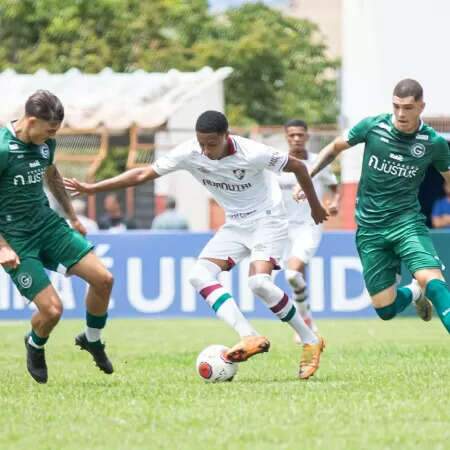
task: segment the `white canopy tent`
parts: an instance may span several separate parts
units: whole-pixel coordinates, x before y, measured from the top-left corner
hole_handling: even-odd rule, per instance
[[[42,69],[34,74],[19,74],[10,69],[0,73],[0,90],[2,94],[0,105],[0,124],[4,124],[21,116],[27,98],[38,89],[45,89],[51,91],[61,99],[65,109],[64,128],[70,133],[107,129],[110,134],[121,133],[126,130],[147,129],[155,129],[165,125],[164,130],[158,130],[155,135],[155,149],[157,153],[166,151],[192,135],[196,118],[206,109],[224,110],[224,81],[232,72],[232,68],[226,67],[215,70],[205,67],[195,72],[180,72],[172,69],[166,73],[148,73],[141,70],[131,73],[116,73],[107,67],[98,74],[85,74],[76,69],[72,69],[63,74],[51,74]],[[177,200],[179,208],[188,218],[193,230],[207,230],[209,226],[209,195],[189,174],[178,172],[158,180],[155,184],[156,195],[173,195]],[[71,164],[78,167],[80,162]]]
[[[180,72],[172,69],[166,73],[150,73],[140,70],[130,73],[116,73],[107,67],[98,74],[85,74],[76,69],[71,69],[63,74],[51,74],[42,69],[33,74],[19,74],[10,69],[0,73],[0,90],[2,94],[0,105],[0,124],[17,118],[22,114],[25,101],[34,92],[39,89],[47,89],[59,97],[65,106],[65,126],[74,129],[95,128],[102,125],[111,130],[124,130],[134,125],[144,128],[154,128],[166,123],[169,118],[184,105],[194,98],[200,96],[213,85],[221,84],[233,70],[227,67],[214,70],[207,66],[196,72]]]

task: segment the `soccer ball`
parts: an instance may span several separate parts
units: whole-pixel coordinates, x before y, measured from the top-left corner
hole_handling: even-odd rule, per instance
[[[224,355],[229,349],[228,347],[221,345],[210,345],[203,350],[199,355],[196,362],[197,373],[207,382],[216,382],[231,381],[235,375],[238,369],[238,364],[225,360]]]

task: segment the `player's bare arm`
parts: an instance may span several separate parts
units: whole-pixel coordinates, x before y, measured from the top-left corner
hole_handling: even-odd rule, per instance
[[[443,177],[446,183],[450,185],[450,168],[449,170],[445,172],[441,172],[441,174]]]
[[[329,185],[328,188],[332,195],[327,204],[326,205],[327,210],[330,215],[333,216],[337,215],[339,207],[340,196],[338,188],[338,185]]]
[[[311,207],[311,214],[316,224],[321,223],[326,220],[328,214],[321,204],[315,191],[311,178],[308,173],[308,171],[304,163],[297,159],[289,155],[288,161],[283,170],[286,172],[290,172],[294,173]]]
[[[321,150],[313,167],[310,174],[312,178],[313,177],[332,162],[343,151],[351,147],[351,145],[346,141],[344,137],[339,136]]]
[[[330,164],[343,151],[351,147],[343,136],[339,136],[321,150],[315,162],[313,167],[310,172],[311,179],[318,173]],[[294,190],[293,195],[294,200],[299,201],[304,200],[304,195],[303,190],[301,186],[297,186]]]
[[[51,192],[65,213],[73,228],[80,232],[82,235],[86,235],[87,232],[85,228],[78,219],[74,211],[70,197],[65,188],[63,178],[55,165],[52,165],[47,168],[45,175],[45,179],[48,187]]]
[[[89,195],[94,193],[121,189],[138,185],[155,179],[161,176],[153,169],[152,165],[147,167],[131,169],[115,177],[109,178],[96,183],[87,183],[81,182],[73,178],[72,179],[64,178],[64,184],[66,189],[72,193],[72,196],[76,196],[81,194],[85,194]]]
[[[6,268],[16,268],[20,264],[20,260],[18,256],[10,246],[6,240],[0,235],[0,264]]]
[[[60,173],[55,165],[50,165],[46,171],[45,175],[45,179],[48,187],[51,192],[60,205],[67,216],[69,220],[76,220],[76,215],[73,209],[70,197],[65,189],[63,179]]]

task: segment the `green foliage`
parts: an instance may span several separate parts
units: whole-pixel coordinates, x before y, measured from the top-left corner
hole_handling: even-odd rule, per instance
[[[325,47],[320,41],[317,27],[310,22],[285,16],[261,4],[247,4],[238,9],[231,10],[218,22],[214,31],[210,37],[198,43],[194,49],[199,66],[207,63],[213,67],[228,65],[234,68],[234,72],[227,82],[227,107],[239,118],[246,118],[261,124],[279,124],[291,117],[301,117],[313,123],[323,123],[336,122],[336,89],[335,80],[329,76],[331,70],[337,67],[336,62],[328,60],[325,55]]]
[[[101,180],[115,176],[121,173],[126,170],[126,166],[128,154],[128,147],[110,147],[108,151],[107,157],[103,160],[101,165],[97,171],[95,175],[97,180]]]
[[[218,16],[209,14],[206,0],[73,0],[0,0],[0,71],[9,68],[25,73],[32,73],[41,68],[57,73],[76,67],[86,73],[95,73],[107,66],[116,71],[125,72],[140,69],[157,72],[175,68],[181,70],[197,70],[206,64],[214,68],[230,66],[235,70],[226,83],[227,109],[232,124],[245,125],[252,123],[267,124],[278,124],[291,117],[299,116],[313,123],[330,123],[336,120],[336,85],[333,72],[338,63],[327,59],[318,28],[309,21],[286,17],[262,4],[247,4]]]

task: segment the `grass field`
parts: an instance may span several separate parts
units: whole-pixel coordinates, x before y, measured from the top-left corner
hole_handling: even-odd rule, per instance
[[[185,450],[256,449],[260,450],[307,449],[367,449],[448,449],[450,445],[450,417],[449,398],[450,350],[448,338],[436,317],[430,325],[415,319],[401,319],[387,323],[375,320],[323,321],[318,323],[328,343],[319,372],[311,381],[301,382],[295,378],[300,349],[292,343],[289,329],[275,321],[254,321],[259,330],[271,338],[272,350],[242,365],[233,383],[207,384],[195,375],[194,366],[197,353],[210,343],[234,344],[235,337],[221,322],[214,320],[180,321],[112,320],[105,334],[108,350],[115,364],[116,374],[105,376],[94,367],[89,355],[76,349],[72,343],[74,336],[83,325],[81,321],[64,321],[56,329],[47,347],[49,382],[46,386],[35,383],[26,373],[22,336],[29,326],[24,322],[0,322],[2,349],[0,353],[0,449],[64,450],[97,449],[119,450],[156,449]]]

